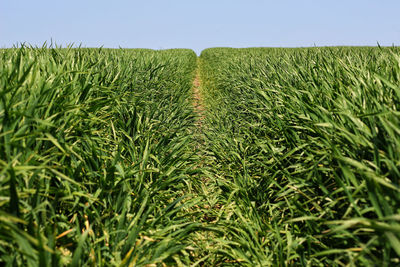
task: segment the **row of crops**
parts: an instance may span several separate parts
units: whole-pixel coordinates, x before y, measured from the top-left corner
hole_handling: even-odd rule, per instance
[[[140,49],[30,48],[0,49],[0,264],[11,266],[278,266],[294,265],[315,266],[386,266],[400,264],[400,50],[396,48],[324,48],[290,49],[257,48],[245,49],[215,48],[204,50],[199,59],[192,50],[181,49],[158,51]],[[202,103],[204,107],[194,108],[192,88],[196,72],[200,73]]]
[[[206,152],[210,161],[210,171],[215,179],[208,182],[209,195],[217,205],[214,209],[220,231],[215,233],[214,245],[221,253],[214,259],[221,263],[225,259],[248,266],[287,265],[334,266],[350,265],[383,266],[400,264],[400,57],[398,48],[341,48],[282,49],[268,49],[264,48],[246,49],[215,48],[202,51],[201,58],[202,90],[207,111]]]
[[[193,154],[191,138],[194,116],[190,100],[190,93],[197,57],[192,50],[169,50],[165,51],[88,49],[42,49],[20,48],[0,51],[0,261],[10,266],[117,265],[143,265],[158,262],[177,262],[171,257],[179,254],[183,260],[190,256],[186,251],[189,244],[189,234],[197,227],[186,208],[191,205],[189,191],[196,161]]]

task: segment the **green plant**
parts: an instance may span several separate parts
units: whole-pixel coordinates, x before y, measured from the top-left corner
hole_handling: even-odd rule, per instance
[[[191,84],[196,63],[196,56],[192,50],[168,50],[164,51],[69,48],[21,48],[0,50],[0,164],[1,168],[0,175],[0,261],[7,265],[48,266],[73,265],[142,265],[164,262],[168,264],[175,262],[175,256],[189,250],[190,241],[187,237],[199,226],[192,219],[188,210],[196,201],[187,189],[195,163],[191,149],[191,135],[194,116],[189,100]]]
[[[242,49],[217,48],[204,50],[201,55],[201,70],[209,130],[207,134],[209,153],[213,158],[215,191],[220,192],[218,201],[223,208],[215,227],[219,242],[213,245],[220,248],[214,252],[220,255],[215,262],[235,262],[250,266],[283,265],[299,264],[304,265],[385,265],[398,264],[400,259],[399,207],[400,149],[399,127],[400,79],[400,60],[398,48],[337,48],[282,49],[264,48]]]

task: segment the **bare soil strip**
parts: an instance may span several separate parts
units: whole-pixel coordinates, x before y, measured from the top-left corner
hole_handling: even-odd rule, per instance
[[[204,107],[200,89],[201,85],[200,72],[198,67],[197,69],[195,78],[193,82],[193,103],[194,109],[198,116],[198,118],[196,124],[200,129],[202,127],[202,123],[205,117],[205,109]]]

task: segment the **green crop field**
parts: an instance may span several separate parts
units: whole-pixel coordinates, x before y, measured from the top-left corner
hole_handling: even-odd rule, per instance
[[[34,48],[0,49],[0,264],[7,266],[373,266],[394,266],[400,264],[400,48],[394,47],[268,48],[212,48],[204,50],[199,58],[191,49],[155,50],[142,49]]]

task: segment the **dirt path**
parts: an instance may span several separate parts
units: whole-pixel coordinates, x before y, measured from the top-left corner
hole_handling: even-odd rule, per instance
[[[196,124],[197,128],[201,128],[203,124],[203,121],[205,117],[205,110],[200,88],[201,88],[201,83],[199,67],[198,67],[196,71],[196,75],[194,80],[193,83],[193,104],[195,111],[196,112],[198,116]]]

